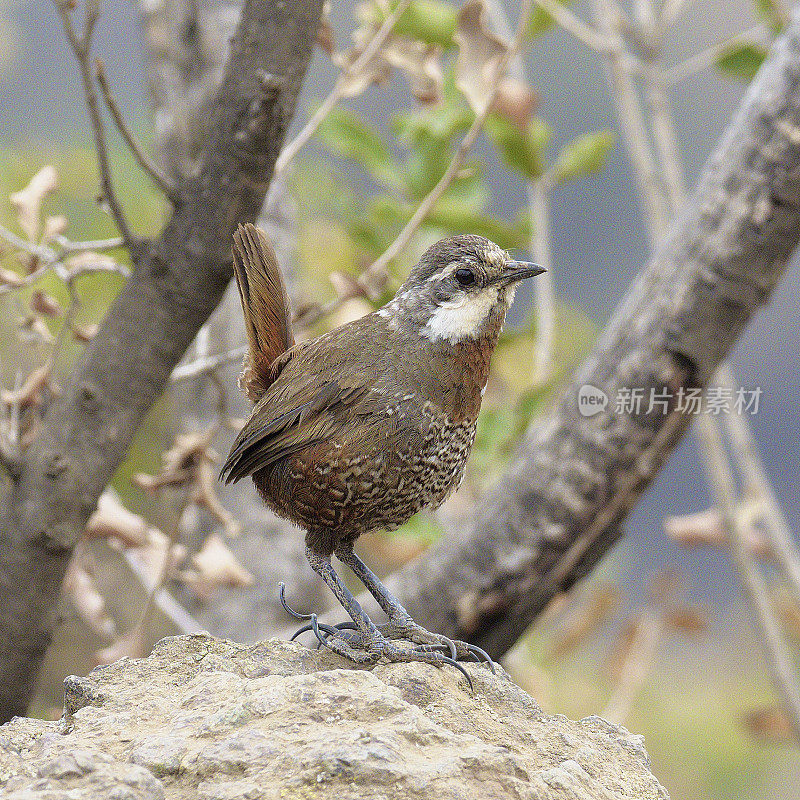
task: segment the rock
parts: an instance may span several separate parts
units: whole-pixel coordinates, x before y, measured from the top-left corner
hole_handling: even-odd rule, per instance
[[[483,666],[466,665],[476,687],[473,694],[456,670],[419,663],[381,664],[369,669],[354,669],[335,654],[277,640],[247,647],[201,634],[161,640],[147,659],[125,659],[93,671],[88,677],[65,680],[65,714],[58,723],[18,717],[0,728],[0,794],[8,800],[148,800],[192,798],[207,800],[317,798],[393,800],[455,798],[558,800],[668,799],[667,793],[652,775],[642,739],[595,716],[579,722],[546,714],[499,669],[495,677]]]

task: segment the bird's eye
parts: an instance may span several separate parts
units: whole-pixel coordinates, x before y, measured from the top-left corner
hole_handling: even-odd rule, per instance
[[[475,282],[475,275],[472,270],[465,268],[459,268],[454,273],[456,281],[462,286],[469,286]]]

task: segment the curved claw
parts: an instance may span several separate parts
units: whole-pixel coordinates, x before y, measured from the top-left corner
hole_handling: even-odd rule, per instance
[[[450,658],[454,661],[456,661],[458,657],[457,650],[455,643],[450,639],[445,637],[444,641],[441,642],[441,644],[448,648],[450,653]]]
[[[332,626],[341,631],[346,630],[359,630],[357,625],[351,621],[347,621],[339,623]]]
[[[337,635],[338,631],[334,627],[318,621],[316,613],[309,615],[310,623],[303,626],[294,633],[289,641],[294,641],[297,637],[306,632],[313,631],[319,642],[327,647],[327,638],[323,636],[321,630],[330,635]]]
[[[474,691],[474,687],[471,678],[463,666],[453,659],[442,655],[442,660],[444,664],[447,664],[455,668],[464,675],[469,685],[470,691]]]
[[[281,582],[279,584],[279,599],[284,610],[293,617],[300,620],[310,620],[316,615],[310,614],[302,614],[293,610],[288,604],[285,598],[285,591],[286,587],[285,583]],[[310,628],[306,628],[305,630],[310,630]]]
[[[471,656],[480,663],[482,659],[493,674],[496,674],[496,667],[495,663],[489,655],[484,650],[477,646],[468,643],[468,649]]]

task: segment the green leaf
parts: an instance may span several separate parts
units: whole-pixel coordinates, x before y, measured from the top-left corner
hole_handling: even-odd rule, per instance
[[[780,4],[772,0],[754,0],[754,7],[758,16],[768,22],[775,33],[781,32],[787,21],[784,15],[784,11]]]
[[[355,160],[380,182],[391,188],[397,189],[402,187],[402,181],[399,174],[399,169],[380,136],[360,119],[349,111],[341,108],[335,108],[319,127],[318,137],[329,149],[345,157]]]
[[[410,112],[397,114],[393,117],[392,126],[398,137],[412,146],[416,145],[420,139],[425,138],[435,140],[447,146],[456,134],[466,131],[474,119],[474,114],[466,104],[461,94],[456,87],[452,71],[445,77],[441,102],[434,105],[421,107]]]
[[[457,9],[448,3],[440,2],[433,0],[414,0],[400,17],[397,22],[394,29],[397,34],[409,36],[426,43],[439,45],[446,49],[454,48],[453,36],[455,32],[457,19]]]
[[[540,35],[549,29],[554,24],[554,20],[552,16],[540,6],[536,5],[531,15],[526,34],[527,38],[533,38]],[[572,0],[556,0],[562,5],[568,4]]]
[[[553,166],[553,183],[562,183],[595,172],[603,167],[607,156],[616,141],[613,133],[609,131],[599,131],[577,137],[568,143],[560,152]]]
[[[485,213],[477,213],[461,206],[445,201],[443,197],[433,208],[424,223],[425,227],[438,229],[448,235],[467,233],[480,235],[493,241],[504,249],[524,248],[529,243],[531,230],[528,215],[521,215],[513,224],[501,219]]]
[[[496,114],[490,114],[485,123],[485,130],[497,148],[504,162],[513,169],[517,170],[527,177],[534,179],[539,178],[543,171],[543,152],[549,143],[552,133],[548,124],[539,118],[532,118],[525,132],[507,119]]]
[[[751,82],[768,54],[766,48],[756,44],[746,43],[732,45],[724,50],[717,60],[716,65],[719,70],[728,76],[747,83]]]

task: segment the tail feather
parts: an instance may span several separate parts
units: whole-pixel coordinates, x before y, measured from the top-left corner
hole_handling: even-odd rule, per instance
[[[251,400],[257,402],[274,380],[272,365],[277,358],[294,345],[288,299],[273,248],[264,234],[251,223],[239,226],[234,236],[233,253],[233,264],[242,305],[249,346],[249,351],[242,377],[243,387]]]

